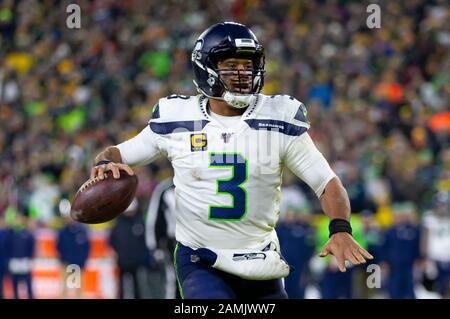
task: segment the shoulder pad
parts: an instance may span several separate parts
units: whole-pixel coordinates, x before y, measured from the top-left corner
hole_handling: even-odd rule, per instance
[[[151,120],[164,121],[168,121],[183,118],[184,114],[188,114],[193,105],[196,105],[197,101],[196,97],[194,96],[176,95],[174,94],[169,96],[159,99],[157,103],[153,106]]]
[[[209,121],[205,120],[201,112],[199,101],[200,95],[196,96],[188,96],[172,95],[161,99],[160,99],[157,104],[153,107],[152,118],[149,122],[150,129],[155,133],[164,135],[174,133],[185,131],[201,131]]]
[[[296,105],[297,110],[294,116],[294,119],[300,121],[300,122],[309,123],[307,115],[308,114],[307,110],[305,106],[302,102],[298,101],[296,101],[300,103]]]
[[[307,110],[304,104],[295,98],[291,96],[282,94],[284,95],[275,95],[267,96],[268,103],[272,109],[275,109],[282,113],[282,117],[284,121],[292,123],[296,123],[301,122],[309,126],[309,122],[307,116]]]

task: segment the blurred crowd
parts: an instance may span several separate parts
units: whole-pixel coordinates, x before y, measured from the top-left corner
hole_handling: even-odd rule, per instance
[[[369,215],[383,231],[395,225],[398,205],[414,211],[414,225],[424,225],[426,212],[435,209],[436,198],[447,198],[450,191],[450,24],[450,4],[444,0],[378,1],[381,9],[381,29],[369,29],[366,24],[368,2],[259,0],[169,1],[163,4],[159,1],[133,0],[58,1],[2,0],[0,8],[0,228],[17,229],[14,215],[25,215],[31,222],[21,223],[32,232],[40,226],[60,230],[67,221],[63,218],[77,189],[87,178],[95,156],[104,146],[115,144],[136,134],[144,127],[150,117],[152,107],[159,98],[172,94],[195,94],[189,57],[194,41],[207,26],[220,21],[238,21],[252,29],[266,50],[266,69],[265,94],[290,94],[305,103],[311,123],[310,135],[342,180],[348,192],[354,215]],[[140,181],[137,196],[140,214],[145,215],[152,192],[158,182],[170,176],[171,172],[166,161],[159,161],[137,171]],[[71,29],[66,26],[66,6],[74,1],[81,7],[81,29]],[[309,205],[308,211],[320,213],[319,202],[305,185],[296,181]]]
[[[335,258],[319,258],[318,254],[328,239],[328,219],[322,215],[312,214],[311,203],[305,194],[295,182],[295,178],[288,173],[281,188],[280,215],[277,230],[283,256],[295,269],[286,279],[286,289],[290,298],[393,298],[398,299],[409,298],[450,298],[450,193],[439,192],[433,198],[431,207],[422,213],[414,202],[406,201],[393,202],[390,208],[392,215],[392,221],[387,227],[382,227],[374,211],[366,209],[352,216],[353,238],[372,254],[375,258],[368,263],[353,268],[349,263],[346,273],[339,272]]]

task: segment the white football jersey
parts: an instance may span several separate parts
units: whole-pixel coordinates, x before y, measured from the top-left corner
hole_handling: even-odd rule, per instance
[[[425,213],[423,219],[423,223],[424,227],[428,230],[427,250],[427,254],[429,258],[435,261],[446,262],[450,262],[450,218],[446,217],[440,217],[436,215],[429,211]]]
[[[280,190],[282,171],[285,166],[310,186],[320,197],[326,185],[335,175],[322,155],[315,147],[307,132],[309,124],[306,118],[307,112],[304,105],[294,98],[283,95],[268,96],[259,94],[252,105],[247,108],[240,120],[227,127],[223,123],[210,116],[207,109],[207,99],[203,96],[171,96],[160,99],[155,107],[149,124],[135,137],[117,146],[120,151],[123,163],[130,165],[144,165],[164,155],[171,161],[174,170],[176,225],[176,240],[185,245],[194,248],[205,247],[221,249],[231,248],[248,249],[261,249],[272,241],[278,246],[278,240],[274,229],[279,216]]]

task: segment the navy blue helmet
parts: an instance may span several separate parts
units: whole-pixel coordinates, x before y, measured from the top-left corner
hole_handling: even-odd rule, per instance
[[[252,86],[249,93],[254,94],[259,93],[262,88],[264,81],[264,65],[265,63],[263,46],[261,45],[252,31],[244,25],[232,22],[225,22],[216,24],[210,27],[200,35],[195,44],[191,58],[193,66],[194,76],[194,82],[199,92],[209,97],[214,97],[221,98],[227,89],[222,79],[218,67],[218,61],[230,58],[245,58],[253,61],[252,80]]]

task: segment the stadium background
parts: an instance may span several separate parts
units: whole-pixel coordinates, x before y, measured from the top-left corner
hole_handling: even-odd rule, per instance
[[[266,50],[266,81],[263,94],[291,94],[306,104],[311,122],[311,136],[343,181],[349,193],[354,214],[368,217],[380,235],[393,224],[394,207],[411,207],[414,222],[420,225],[424,214],[431,209],[436,193],[450,192],[450,151],[448,147],[450,126],[450,28],[450,7],[447,1],[377,1],[381,8],[381,29],[369,29],[366,25],[368,2],[275,0],[269,1],[160,1],[73,1],[81,6],[81,29],[68,29],[66,23],[68,1],[19,1],[5,0],[0,2],[0,205],[1,229],[26,227],[36,239],[32,267],[33,289],[36,298],[61,298],[63,269],[58,259],[55,238],[65,221],[62,217],[76,190],[88,176],[95,154],[107,145],[115,144],[134,135],[145,125],[158,98],[173,94],[195,94],[189,57],[194,41],[208,25],[222,21],[242,22],[254,31]],[[108,238],[113,223],[89,227],[90,252],[83,278],[83,298],[115,298],[117,294],[117,270]],[[157,183],[172,174],[168,162],[160,161],[137,171],[140,182],[137,195],[140,213],[145,216],[151,193]],[[299,184],[309,203],[313,226],[321,224],[319,202],[304,185]],[[414,266],[416,283],[423,285],[424,264],[419,256]],[[157,270],[152,269],[154,281],[149,280],[149,292],[158,285]],[[11,280],[5,277],[5,296],[11,298]],[[436,296],[431,288],[423,291],[423,296]]]

